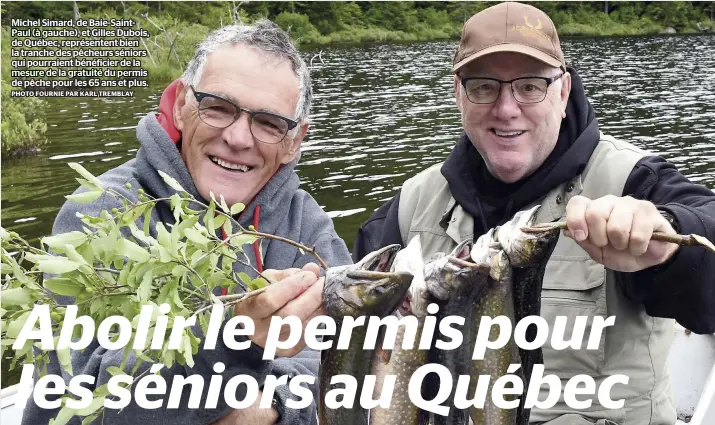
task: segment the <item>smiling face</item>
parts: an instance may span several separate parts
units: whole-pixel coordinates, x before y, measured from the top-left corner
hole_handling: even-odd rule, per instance
[[[239,202],[248,204],[283,164],[287,164],[293,159],[308,128],[307,123],[288,133],[282,143],[268,144],[255,140],[250,129],[250,115],[242,111],[235,122],[226,128],[216,128],[208,125],[199,118],[198,104],[191,89],[181,83],[178,89],[174,110],[175,127],[182,132],[182,143],[181,154],[201,196],[209,200],[211,191],[218,199],[222,194],[229,205]],[[209,55],[200,82],[194,86],[196,91],[217,95],[251,111],[266,111],[294,120],[296,107],[300,94],[298,79],[294,73],[290,61],[277,59],[241,44],[224,46]]]
[[[494,53],[478,59],[466,65],[459,70],[459,76],[455,75],[454,86],[458,107],[460,111],[465,132],[484,159],[490,173],[503,182],[513,183],[533,173],[545,160],[552,151],[557,141],[562,118],[564,117],[571,85],[570,74],[566,74],[549,86],[544,101],[532,104],[521,104],[515,100],[509,84],[501,84],[499,98],[492,104],[474,104],[467,99],[459,78],[480,77],[508,80],[528,76],[551,77],[558,76],[561,71],[525,55],[516,53]]]

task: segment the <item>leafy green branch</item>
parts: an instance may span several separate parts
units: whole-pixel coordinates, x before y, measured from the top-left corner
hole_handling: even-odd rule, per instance
[[[201,342],[199,335],[206,334],[209,324],[208,310],[219,303],[233,313],[235,305],[264,291],[269,280],[257,271],[244,248],[261,239],[270,239],[289,244],[313,256],[326,269],[326,264],[312,248],[288,239],[244,228],[232,217],[244,210],[242,203],[228,206],[222,195],[218,200],[212,195],[208,205],[194,198],[172,177],[160,172],[164,181],[177,192],[166,198],[153,198],[140,189],[136,189],[137,199],[133,200],[116,190],[109,188],[80,165],[69,164],[80,176],[77,180],[85,190],[66,198],[77,203],[90,203],[105,195],[121,200],[122,207],[101,211],[97,217],[78,214],[83,229],[42,238],[40,248],[33,247],[16,233],[0,228],[1,255],[0,278],[2,293],[0,312],[2,331],[1,356],[18,341],[21,332],[36,305],[49,306],[54,348],[44,349],[39,341],[29,340],[15,350],[10,367],[25,363],[34,363],[42,376],[46,374],[51,352],[55,352],[60,364],[69,375],[73,375],[70,350],[57,348],[68,305],[76,305],[77,317],[88,316],[97,324],[112,316],[126,317],[132,325],[131,339],[125,346],[123,367],[112,369],[111,374],[126,374],[124,367],[130,357],[134,360],[134,369],[128,374],[134,376],[141,364],[161,364],[170,369],[175,363],[192,367]],[[169,338],[159,334],[160,349],[133,349],[140,315],[144,305],[153,305],[155,312],[151,319],[145,341],[154,341],[154,333],[180,329],[180,348],[169,348]],[[104,400],[109,394],[105,385],[95,389],[93,403],[85,409],[71,409],[64,405],[53,424],[62,425],[75,416],[85,416],[83,423],[89,423],[101,414]],[[168,203],[175,221],[167,224],[151,218],[160,203]],[[168,305],[166,326],[158,326],[158,305]],[[108,330],[108,339],[116,342],[122,327],[114,326]],[[233,269],[238,264],[255,273],[256,279]],[[195,316],[198,326],[173,326]],[[79,337],[80,327],[75,327],[73,338]],[[224,287],[229,295],[217,295]],[[219,236],[221,231],[228,236],[224,239]]]

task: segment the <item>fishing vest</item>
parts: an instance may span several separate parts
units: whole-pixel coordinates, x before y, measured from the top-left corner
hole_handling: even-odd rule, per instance
[[[632,302],[623,295],[614,273],[595,261],[571,239],[561,235],[547,265],[543,282],[541,316],[548,322],[550,332],[557,316],[566,316],[568,320],[564,338],[571,338],[575,316],[590,316],[580,349],[553,350],[550,336],[543,348],[545,376],[553,374],[561,379],[561,397],[554,407],[547,409],[532,409],[530,423],[554,425],[672,425],[676,423],[676,411],[671,395],[669,374],[666,361],[674,332],[674,320],[648,316],[642,304]],[[437,164],[406,181],[402,188],[399,203],[399,224],[404,244],[419,234],[425,259],[437,252],[450,252],[459,242],[473,238],[473,219],[451,196],[447,182],[440,172],[441,164]],[[600,140],[582,174],[555,188],[529,207],[540,204],[536,222],[564,221],[566,204],[575,194],[595,199],[608,195],[621,196],[628,177],[636,163],[648,153],[632,145],[601,134]],[[593,395],[576,395],[578,401],[592,400],[590,407],[574,410],[564,402],[563,391],[568,379],[581,374],[590,375],[596,381],[596,390]],[[617,383],[610,390],[610,400],[626,400],[622,409],[607,409],[599,403],[598,390],[606,378],[618,374],[627,375],[628,385]],[[606,317],[615,316],[615,325],[607,327],[602,333],[598,349],[586,350],[594,316]],[[542,385],[538,400],[545,401],[548,395],[548,387]]]

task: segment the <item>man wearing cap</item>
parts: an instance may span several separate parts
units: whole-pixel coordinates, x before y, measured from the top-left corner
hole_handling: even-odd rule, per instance
[[[554,350],[548,342],[544,347],[545,375],[556,374],[564,385],[572,377],[583,374],[593,377],[598,388],[610,375],[625,374],[630,381],[612,386],[610,393],[612,400],[624,400],[623,408],[606,408],[594,394],[576,396],[578,400],[591,400],[590,407],[574,411],[562,398],[550,409],[533,408],[529,422],[553,425],[617,424],[622,425],[673,425],[676,420],[666,361],[674,329],[674,319],[696,333],[715,333],[715,256],[698,247],[685,248],[650,240],[653,232],[699,234],[715,241],[715,194],[706,188],[689,182],[669,161],[601,133],[577,71],[566,65],[554,24],[548,16],[533,6],[509,2],[487,8],[466,22],[453,64],[454,91],[464,131],[445,162],[428,168],[406,181],[398,194],[375,212],[359,231],[352,255],[355,261],[376,248],[397,242],[404,245],[419,234],[426,259],[436,252],[448,252],[464,239],[475,239],[513,216],[515,212],[539,203],[538,222],[566,220],[568,226],[550,258],[543,284],[541,314],[552,327],[557,316],[568,317],[566,336],[572,335],[575,316],[590,316],[581,349]],[[594,317],[615,316],[615,325],[605,328],[597,350],[585,350],[591,323]],[[548,398],[548,385],[542,385],[539,401]]]

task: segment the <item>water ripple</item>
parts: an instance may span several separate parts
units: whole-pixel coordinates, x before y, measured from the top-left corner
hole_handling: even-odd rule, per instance
[[[460,117],[454,103],[453,78],[449,65],[457,42],[435,42],[354,47],[326,47],[304,53],[307,60],[313,59],[312,73],[315,98],[311,128],[302,148],[302,156],[298,171],[304,189],[311,193],[334,220],[338,232],[351,247],[357,227],[386,200],[391,198],[408,177],[446,158],[460,134]],[[567,63],[579,70],[602,131],[664,156],[693,181],[715,187],[715,54],[715,37],[709,36],[599,38],[595,39],[578,38],[562,40]],[[135,97],[126,99],[55,99],[47,111],[50,143],[38,157],[8,162],[2,166],[2,215],[7,226],[32,239],[48,233],[65,196],[76,188],[75,174],[65,163],[80,160],[92,173],[99,174],[134,156],[138,146],[135,136],[137,122],[148,112],[156,110],[163,87],[137,92]]]

